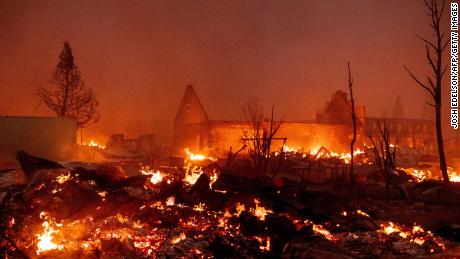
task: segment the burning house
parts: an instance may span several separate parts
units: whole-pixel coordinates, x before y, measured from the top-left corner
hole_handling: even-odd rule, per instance
[[[239,149],[242,145],[242,138],[245,131],[249,130],[250,126],[250,122],[246,121],[216,121],[210,120],[193,87],[190,85],[187,87],[174,121],[174,138],[176,147],[188,147],[196,152],[207,152],[212,154],[221,155],[228,151],[231,146],[234,149]],[[293,121],[284,122],[277,133],[277,137],[286,138],[288,147],[303,148],[307,151],[315,152],[322,146],[328,147],[337,152],[342,152],[348,149],[350,139],[352,138],[353,130],[351,123],[351,118],[347,112],[350,110],[349,104],[346,98],[346,93],[340,91],[333,95],[333,99],[327,106],[323,113],[319,115],[320,119],[315,122]],[[358,128],[363,129],[364,108],[359,105],[358,112],[359,121]],[[358,145],[362,145],[363,141],[363,134],[358,137]],[[283,143],[274,143],[274,148],[280,148]]]
[[[186,89],[174,121],[174,138],[176,147],[188,147],[196,152],[203,152],[222,156],[231,146],[234,150],[242,147],[242,134],[250,128],[250,121],[216,121],[209,118],[193,87],[189,85]],[[286,138],[286,144],[291,148],[315,152],[322,146],[334,152],[341,152],[348,151],[353,134],[353,127],[351,117],[351,102],[347,97],[347,93],[338,90],[331,96],[331,100],[325,103],[324,108],[317,110],[316,122],[294,121],[283,122],[276,136],[280,138]],[[433,122],[428,120],[408,119],[370,118],[365,117],[365,107],[357,104],[356,108],[357,124],[357,147],[361,149],[366,142],[367,134],[379,135],[378,122],[389,127],[392,142],[404,147],[417,148],[426,151],[431,151],[434,144],[434,135]],[[274,143],[274,148],[280,148],[280,143]]]

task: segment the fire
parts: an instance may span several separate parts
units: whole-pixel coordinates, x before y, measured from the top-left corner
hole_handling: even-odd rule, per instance
[[[312,224],[312,228],[314,232],[322,235],[329,240],[331,240],[331,241],[336,239],[330,232],[321,225],[319,224],[315,224],[307,220],[305,223],[310,223]]]
[[[392,234],[393,233],[399,233],[400,236],[404,238],[408,236],[408,235],[406,232],[402,231],[400,227],[389,221],[387,225],[383,224],[381,224],[381,228],[382,229],[378,230],[388,235]]]
[[[361,210],[357,210],[356,212],[360,215],[367,217],[370,217],[369,214],[366,213]]]
[[[203,203],[200,203],[198,204],[193,207],[193,210],[203,212],[201,211],[205,211],[206,207],[207,206]]]
[[[178,235],[180,236],[175,237],[171,242],[172,244],[176,244],[185,239],[186,237],[185,233],[182,232]]]
[[[57,177],[56,180],[59,184],[62,184],[70,179],[70,173],[66,173],[68,174],[62,174]]]
[[[262,251],[267,251],[267,252],[271,250],[271,243],[270,238],[268,235],[265,240],[261,237],[256,236],[254,237],[260,244],[259,249]]]
[[[121,223],[125,223],[129,221],[129,218],[126,216],[120,215],[122,214],[117,214],[116,217],[117,215],[117,220]]]
[[[162,181],[163,178],[161,172],[157,171],[153,173],[151,178],[150,181],[151,183],[156,184]]]
[[[212,176],[210,177],[210,181],[209,185],[210,189],[212,189],[212,185],[217,181],[218,176],[216,172],[214,171]]]
[[[85,146],[94,147],[100,149],[105,149],[106,147],[105,145],[101,144],[94,140],[90,140],[89,142],[82,144]]]
[[[141,167],[141,171],[140,169],[141,174],[146,175],[151,175],[150,181],[152,184],[156,184],[160,183],[163,179],[163,176],[161,172],[157,170],[158,171],[153,170],[148,167]]]
[[[104,197],[108,194],[107,193],[106,191],[102,191],[98,192],[98,195],[102,197]]]
[[[187,156],[186,160],[191,161],[202,161],[207,160],[216,161],[218,160],[212,157],[207,157],[206,155],[200,154],[195,154],[191,152],[189,148],[185,148],[184,150]]]
[[[189,164],[188,164],[185,175],[183,181],[187,184],[192,185],[196,183],[196,182],[203,172],[201,168],[201,167],[196,166],[192,166]]]
[[[349,164],[351,160],[351,153],[340,153],[331,152],[331,157],[335,157],[338,158],[344,162],[344,163]],[[361,154],[364,154],[364,151],[363,151],[358,148],[359,149],[354,150],[353,153],[354,156]]]
[[[438,247],[444,250],[446,245],[442,242],[429,231],[425,231],[421,226],[415,225],[410,229],[403,226],[399,226],[389,221],[388,224],[382,224],[381,229],[377,232],[383,233],[387,235],[391,235],[393,233],[398,233],[398,235],[404,239],[410,239],[410,241],[419,245],[424,245],[425,241],[429,239],[433,241]]]
[[[63,249],[63,245],[56,244],[54,240],[53,240],[55,235],[59,232],[55,227],[58,226],[62,226],[53,221],[52,219],[48,219],[48,216],[46,212],[41,212],[40,214],[40,218],[45,220],[42,224],[43,228],[43,232],[40,234],[36,235],[39,241],[37,244],[37,249],[36,251],[37,255],[38,255],[43,252],[51,250],[61,250]]]
[[[450,181],[455,182],[460,182],[460,173],[457,173],[454,169],[449,167],[448,170],[448,174]]]
[[[259,206],[260,201],[258,199],[254,199],[255,207],[256,208],[250,208],[250,212],[260,219],[260,220],[264,221],[265,220],[265,216],[272,212],[272,211],[265,208],[266,207]]]
[[[417,182],[420,182],[428,179],[432,179],[441,180],[442,176],[440,171],[435,171],[427,169],[423,170],[424,169],[408,168],[399,168],[401,169],[413,176]],[[460,182],[460,173],[459,173],[453,168],[448,166],[447,171],[449,178],[449,180],[453,182]]]
[[[240,203],[236,203],[236,214],[234,214],[238,217],[241,213],[242,212],[246,210],[245,207],[245,205]]]
[[[303,149],[300,147],[294,148],[289,146],[285,144],[284,146],[283,144],[283,152],[288,153],[296,153],[300,151],[301,150]]]
[[[174,206],[175,204],[175,197],[173,196],[169,197],[168,197],[166,201],[166,206]]]

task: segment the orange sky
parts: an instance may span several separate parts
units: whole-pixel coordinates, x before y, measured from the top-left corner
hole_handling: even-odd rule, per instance
[[[274,103],[279,113],[286,113],[289,120],[313,120],[317,108],[322,107],[336,89],[347,90],[346,60],[351,60],[357,102],[365,105],[368,115],[379,116],[385,108],[390,115],[397,94],[401,96],[408,116],[419,117],[423,114],[424,93],[410,78],[402,67],[405,63],[417,74],[423,75],[428,69],[424,55],[424,46],[414,35],[418,34],[430,37],[422,1],[414,0],[328,0],[299,0],[282,1],[275,0],[189,1],[166,0],[162,1],[28,1],[0,1],[0,114],[15,115],[51,115],[43,105],[37,107],[39,100],[34,94],[39,86],[46,86],[56,64],[64,40],[69,41],[85,82],[99,95],[101,121],[88,129],[89,135],[105,135],[123,131],[131,135],[153,131],[164,137],[170,132],[174,115],[187,84],[193,83],[211,119],[240,119],[242,104],[249,99],[256,98],[267,107]]]

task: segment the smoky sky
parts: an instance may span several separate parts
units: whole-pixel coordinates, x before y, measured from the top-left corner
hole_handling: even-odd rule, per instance
[[[426,94],[413,82],[403,68],[405,64],[422,77],[428,73],[424,44],[415,35],[431,38],[423,2],[418,0],[288,0],[178,1],[174,0],[154,1],[28,1],[0,1],[0,114],[13,115],[52,115],[35,94],[39,86],[46,86],[55,66],[64,41],[69,41],[85,82],[99,96],[101,120],[87,129],[87,135],[102,136],[121,131],[132,135],[153,131],[161,135],[168,135],[172,127],[172,121],[187,84],[193,84],[210,118],[215,120],[241,118],[241,107],[248,99],[256,99],[267,108],[274,104],[276,111],[291,120],[314,120],[317,108],[322,108],[333,92],[339,89],[347,91],[347,61],[350,61],[355,84],[356,103],[365,105],[367,116],[380,116],[384,110],[390,115],[397,95],[403,100],[406,117],[418,118],[432,111],[425,105]]]

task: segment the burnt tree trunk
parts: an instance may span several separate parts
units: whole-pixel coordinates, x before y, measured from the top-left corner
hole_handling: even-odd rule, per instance
[[[351,156],[350,165],[350,190],[353,190],[354,182],[354,147],[356,140],[356,119],[355,108],[353,92],[352,85],[353,87],[353,80],[351,74],[350,64],[348,61],[348,83],[350,94],[352,110],[352,114],[351,114],[353,126],[353,138],[350,144],[350,152]]]
[[[430,41],[418,36],[426,45],[426,57],[433,73],[433,75],[427,76],[427,83],[421,82],[406,66],[405,69],[416,82],[431,95],[433,103],[427,103],[435,108],[435,115],[436,119],[435,123],[440,169],[442,173],[443,179],[446,185],[450,184],[447,168],[443,140],[441,118],[442,83],[442,79],[447,69],[448,65],[442,66],[442,55],[449,42],[449,40],[444,41],[445,32],[441,32],[441,20],[445,5],[445,0],[439,5],[437,0],[425,0],[425,5],[428,11],[427,14],[430,17],[431,21],[428,25],[432,28],[435,37],[434,41]],[[434,52],[434,58],[431,56]]]
[[[450,184],[449,176],[448,175],[447,171],[447,167],[445,155],[443,139],[441,121],[441,105],[439,104],[436,108],[436,129],[437,143],[440,162],[440,168],[442,173],[443,179],[445,184]],[[441,100],[438,101],[441,102]]]

